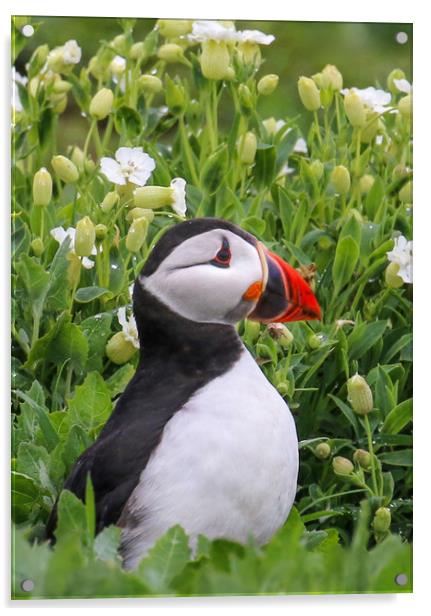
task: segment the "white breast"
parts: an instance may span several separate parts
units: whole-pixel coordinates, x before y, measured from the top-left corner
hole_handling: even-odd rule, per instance
[[[213,380],[195,394],[181,410],[177,412],[164,428],[162,440],[151,456],[137,486],[128,501],[125,509],[130,513],[122,532],[122,552],[125,568],[134,568],[158,537],[175,524],[180,523],[192,539],[192,547],[199,533],[211,538],[223,537],[245,543],[251,534],[259,544],[266,543],[287,517],[295,496],[298,467],[298,446],[295,425],[287,405],[267,380],[245,347],[241,357],[229,372]]]

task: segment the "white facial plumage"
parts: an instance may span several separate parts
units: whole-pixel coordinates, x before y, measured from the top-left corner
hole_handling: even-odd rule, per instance
[[[257,301],[244,300],[243,295],[253,283],[262,281],[263,277],[262,265],[257,248],[236,234],[224,229],[216,229],[191,237],[180,244],[164,259],[155,272],[148,277],[140,276],[139,281],[141,286],[182,317],[199,322],[232,324],[245,317],[252,311]],[[218,266],[211,262],[222,248],[228,245],[230,253],[230,260],[228,266]]]

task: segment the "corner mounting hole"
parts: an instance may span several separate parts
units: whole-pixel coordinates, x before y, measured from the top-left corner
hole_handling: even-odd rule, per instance
[[[33,581],[29,579],[26,579],[22,581],[21,586],[22,590],[26,592],[31,592],[34,588],[34,583]]]
[[[407,575],[403,573],[399,573],[401,574],[396,575],[395,579],[395,583],[400,586],[405,586],[407,583]]]

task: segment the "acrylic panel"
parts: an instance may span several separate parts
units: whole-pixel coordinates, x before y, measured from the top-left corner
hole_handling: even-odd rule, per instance
[[[12,593],[13,599],[412,592],[412,24],[376,23],[176,20],[17,16],[12,19]]]

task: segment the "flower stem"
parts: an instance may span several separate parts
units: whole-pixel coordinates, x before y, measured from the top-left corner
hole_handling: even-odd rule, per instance
[[[305,512],[313,507],[318,503],[338,497],[366,491],[365,488],[363,489],[358,489],[346,491],[341,492],[324,496],[319,498],[315,500],[309,505],[308,505],[303,509],[299,512],[302,516]]]
[[[374,455],[371,429],[368,417],[368,415],[364,415],[364,423],[367,436],[368,446],[369,451],[371,458],[371,471],[373,487],[375,495],[378,496],[379,492],[377,484],[376,472]]]
[[[316,132],[318,138],[319,144],[322,148],[322,139],[319,122],[318,119],[317,111],[314,111],[313,113]]]
[[[180,136],[184,152],[191,176],[193,184],[197,187],[199,187],[200,183],[195,166],[193,158],[193,154],[187,135],[184,122],[184,116],[182,113],[179,119]]]

